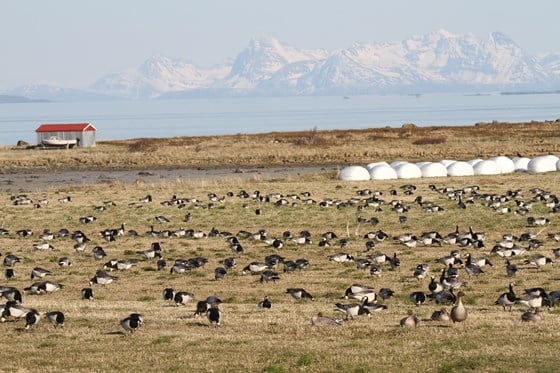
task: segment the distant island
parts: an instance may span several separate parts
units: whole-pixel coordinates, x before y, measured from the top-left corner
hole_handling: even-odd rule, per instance
[[[9,103],[29,103],[46,102],[50,102],[49,100],[43,99],[31,99],[26,97],[13,95],[0,95],[0,104]]]
[[[504,92],[499,93],[502,95],[529,95],[548,94],[560,94],[560,90],[557,90],[553,91],[520,91]]]

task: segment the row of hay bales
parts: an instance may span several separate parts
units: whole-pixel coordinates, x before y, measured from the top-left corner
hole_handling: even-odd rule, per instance
[[[511,159],[505,156],[498,156],[487,159],[475,159],[467,161],[443,160],[439,162],[422,162],[412,163],[404,161],[396,161],[389,164],[385,162],[377,162],[371,163],[366,166],[347,166],[339,172],[339,179],[356,181],[373,180],[405,179],[456,176],[493,175],[520,172],[540,173],[560,170],[560,158],[554,155],[544,155],[532,158],[518,157]]]

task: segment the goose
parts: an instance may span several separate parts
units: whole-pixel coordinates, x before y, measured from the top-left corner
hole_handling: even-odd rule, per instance
[[[94,300],[94,293],[92,288],[83,288],[82,287],[81,292],[82,299],[87,300]]]
[[[99,260],[103,259],[107,254],[101,246],[95,246],[92,250],[92,255],[94,259]]]
[[[380,265],[376,264],[372,264],[370,267],[370,274],[371,276],[375,276],[380,277],[382,272],[382,269]]]
[[[33,231],[29,229],[21,229],[16,231],[16,235],[18,235],[20,237],[29,237],[33,235]]]
[[[166,223],[171,222],[169,221],[171,220],[166,217],[162,215],[158,215],[153,218],[160,223]]]
[[[327,258],[331,261],[333,261],[339,263],[344,263],[352,261],[354,261],[354,257],[350,254],[341,252],[332,255]]]
[[[98,219],[94,216],[83,216],[85,217],[81,217],[78,219],[81,224],[88,224],[93,222],[97,220]]]
[[[0,322],[4,322],[10,317],[16,318],[20,318],[25,317],[26,314],[32,310],[20,304],[18,304],[14,301],[8,301],[4,306],[4,308],[0,317]]]
[[[42,278],[48,275],[52,275],[51,271],[38,267],[36,267],[32,269],[31,274],[31,279],[38,278]]]
[[[305,258],[299,258],[295,260],[295,263],[298,270],[302,270],[308,267],[309,265],[309,260]]]
[[[294,299],[298,300],[303,299],[309,299],[313,301],[315,300],[315,298],[303,288],[288,288],[286,291],[287,294],[291,295]]]
[[[214,269],[214,278],[216,281],[219,280],[224,279],[227,273],[227,272],[226,268],[222,267],[218,267]]]
[[[517,299],[517,297],[515,293],[513,288],[515,284],[513,282],[509,284],[509,291],[502,294],[501,294],[495,302],[495,305],[502,305],[505,312],[506,307],[509,307],[509,311],[513,310],[512,309],[512,306],[516,303]]]
[[[456,296],[453,292],[453,288],[452,288],[448,290],[443,290],[437,293],[433,294],[432,293],[432,297],[437,304],[454,304],[456,300]]]
[[[271,301],[269,300],[268,296],[265,296],[263,300],[257,303],[257,307],[260,308],[270,309],[272,305]]]
[[[161,257],[161,255],[157,255],[161,253],[161,245],[157,242],[153,242],[150,247],[149,249],[137,251],[135,252],[138,254],[143,258],[147,260],[152,259],[156,257]]]
[[[371,254],[367,257],[369,258],[374,262],[378,264],[382,264],[387,262],[392,258],[385,254],[377,252],[372,254]]]
[[[554,307],[559,301],[560,303],[560,291],[551,291],[548,295],[549,307]]]
[[[493,265],[489,259],[485,257],[480,257],[472,259],[471,257],[471,262],[479,267],[481,267],[488,266],[493,267]]]
[[[368,302],[375,302],[376,298],[376,294],[374,290],[368,287],[357,284],[355,284],[346,289],[344,297],[345,296],[346,299],[351,298],[358,299],[356,300],[362,301],[366,300]]]
[[[389,264],[392,270],[393,270],[400,267],[400,259],[398,258],[396,253],[394,253],[393,257],[389,260]]]
[[[459,252],[456,250],[452,250],[454,251],[451,251],[450,255],[445,256],[438,259],[435,261],[447,267],[450,264],[455,265],[457,264],[462,265],[463,263],[459,256]]]
[[[506,268],[505,266],[506,275],[509,277],[516,276],[514,275],[518,272],[518,268],[517,265],[510,263],[510,261],[508,258],[506,261]]]
[[[171,274],[180,274],[185,273],[187,269],[191,269],[185,263],[176,261],[171,268],[170,271]]]
[[[437,310],[433,312],[431,316],[431,320],[436,321],[442,321],[446,322],[450,320],[450,318],[449,311],[444,307],[443,307],[439,310]]]
[[[346,320],[352,319],[356,316],[365,314],[371,317],[370,310],[363,306],[368,302],[365,298],[363,303],[352,303],[348,304],[336,303],[334,310],[340,312],[344,313],[346,316]]]
[[[463,281],[459,280],[458,278],[454,278],[446,277],[444,276],[441,280],[440,282],[444,290],[445,289],[452,289],[450,288],[457,289],[464,285]]]
[[[190,302],[194,299],[194,294],[190,292],[180,291],[179,291],[175,293],[173,297],[173,301],[174,301],[176,306],[184,305]]]
[[[222,325],[221,324],[221,312],[218,307],[217,305],[212,305],[206,312],[206,314],[207,318],[211,325],[215,323],[218,326]]]
[[[43,242],[39,243],[35,243],[33,246],[36,250],[54,250],[54,249],[53,245],[48,242]]]
[[[371,261],[367,259],[361,258],[356,260],[356,268],[359,269],[364,270],[368,268],[371,264]]]
[[[431,276],[430,282],[428,285],[428,289],[432,294],[441,292],[443,289],[443,287],[440,282],[436,282],[434,276]]]
[[[127,332],[134,333],[144,322],[143,316],[141,314],[135,313],[131,313],[129,316],[121,320],[120,323],[121,327]]]
[[[549,263],[553,263],[552,259],[549,258],[543,255],[537,255],[533,257],[524,261],[525,264],[528,264],[534,266],[538,269],[543,266],[544,266]]]
[[[527,225],[530,226],[542,226],[550,224],[550,220],[548,218],[540,217],[528,217],[527,220]]]
[[[109,275],[106,271],[102,270],[98,270],[95,274],[90,280],[90,285],[97,284],[102,285],[106,285],[111,283],[114,281],[118,280],[118,277]]]
[[[328,317],[325,316],[320,312],[311,317],[311,324],[314,326],[326,325],[329,326],[338,326],[342,325],[342,320]]]
[[[162,293],[162,294],[164,301],[172,301],[174,298],[174,292],[173,288],[165,288]]]
[[[275,282],[275,281],[280,279],[279,275],[275,272],[270,270],[264,270],[266,271],[261,272],[260,282],[262,283],[266,283],[269,281],[271,281]]]
[[[416,268],[413,273],[413,277],[415,277],[418,281],[423,279],[424,278],[425,278],[428,273],[430,268],[428,264],[418,264],[416,267]]]
[[[426,296],[424,292],[420,291],[415,291],[410,294],[409,298],[417,307],[424,303],[426,299]]]
[[[31,286],[24,288],[24,292],[29,292],[37,294],[41,294],[50,293],[57,291],[63,288],[63,285],[55,282],[45,281],[43,282],[37,282],[32,284]]]
[[[463,306],[462,298],[465,294],[461,291],[457,294],[457,302],[455,306],[451,309],[450,313],[450,317],[454,324],[463,322],[467,319],[468,313],[467,309]]]
[[[407,312],[407,316],[405,318],[401,319],[399,323],[401,327],[417,327],[420,323],[419,319],[415,316],[412,310],[408,310]]]
[[[260,273],[271,268],[265,263],[257,262],[252,262],[245,266],[242,271],[242,274],[247,274],[245,273],[250,272],[251,274],[255,274]]]
[[[136,264],[136,261],[131,259],[126,259],[122,260],[118,260],[116,263],[116,269],[120,271],[122,271],[130,269]]]
[[[159,258],[156,262],[156,267],[158,271],[160,271],[164,269],[167,265],[167,264],[165,259],[161,257],[161,254]]]
[[[281,263],[284,261],[284,258],[281,256],[277,254],[273,254],[265,257],[264,260],[265,264],[269,266],[271,268],[275,268]]]
[[[447,278],[458,278],[459,274],[459,272],[457,268],[453,267],[453,264],[449,264],[447,268],[445,273]]]
[[[295,262],[291,260],[286,260],[288,261],[284,261],[283,266],[283,272],[288,273],[286,272],[291,272],[297,269],[299,269],[298,268]]]
[[[542,316],[539,308],[535,308],[534,312],[528,311],[524,312],[521,316],[521,320],[524,322],[539,322],[542,320]]]
[[[390,298],[394,295],[394,291],[389,288],[385,288],[385,287],[379,289],[378,296],[382,301],[386,300]]]
[[[547,234],[547,238],[556,242],[560,242],[560,232],[556,232],[554,233],[549,233]]]
[[[370,303],[366,302],[364,304],[363,302],[363,307],[367,309],[371,312],[377,312],[388,309],[388,306],[386,305],[374,303]]]
[[[27,330],[36,325],[37,325],[40,320],[41,316],[36,310],[33,309],[31,310],[25,314],[26,323],[25,328]]]
[[[220,261],[219,263],[224,265],[223,266],[227,269],[225,270],[229,270],[235,267],[236,265],[236,259],[232,257],[228,257]]]
[[[541,307],[548,302],[548,295],[544,289],[540,287],[536,287],[534,288],[524,289],[524,295],[516,299],[516,302],[520,303],[528,307],[533,309]]]
[[[194,315],[195,318],[201,316],[206,313],[209,308],[209,304],[204,300],[200,300],[202,301],[198,301],[196,305],[196,309]]]
[[[3,264],[4,266],[13,267],[16,263],[20,263],[21,261],[22,260],[18,257],[12,254],[9,254],[5,256],[3,260]]]
[[[60,257],[57,262],[59,266],[63,267],[67,267],[72,265],[71,261],[66,257]]]
[[[71,196],[64,196],[66,197],[62,197],[58,199],[58,202],[61,203],[67,203],[72,201],[72,200]]]
[[[9,286],[4,286],[0,285],[0,296],[8,301],[14,301],[18,303],[22,303],[22,297],[21,293],[17,288]]]
[[[4,274],[6,279],[10,279],[15,277],[15,274],[14,269],[10,268],[6,268]]]
[[[49,311],[51,312],[46,312],[44,315],[45,319],[49,321],[56,328],[65,326],[64,325],[65,319],[65,315],[60,311]]]
[[[484,271],[477,265],[473,263],[472,264],[471,254],[467,254],[467,260],[464,268],[467,273],[469,277],[478,275],[484,273]]]

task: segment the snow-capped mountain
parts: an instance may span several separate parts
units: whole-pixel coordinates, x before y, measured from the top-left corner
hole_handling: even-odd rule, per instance
[[[419,93],[439,91],[455,91],[466,92],[529,90],[537,91],[556,90],[560,89],[560,53],[551,53],[539,56],[531,56],[507,36],[498,32],[479,38],[471,34],[457,35],[442,29],[428,34],[412,37],[400,42],[352,44],[349,48],[331,51],[321,50],[304,50],[285,44],[274,38],[263,36],[252,38],[247,46],[232,62],[208,69],[159,55],[153,56],[137,67],[128,71],[109,74],[102,77],[81,93],[83,99],[89,96],[134,99],[175,98],[208,96],[335,95],[390,93]],[[60,92],[54,96],[43,88],[41,98],[55,100],[60,99]],[[36,94],[28,96],[20,88],[6,93],[36,98]]]
[[[193,65],[179,61],[174,61],[169,58],[159,55],[154,55],[134,70],[122,73],[115,73],[104,76],[88,88],[95,92],[102,92],[109,95],[131,99],[148,98],[154,98],[169,92],[186,91],[210,86],[217,80],[224,78],[229,71],[229,66],[224,66],[207,70],[203,70]]]

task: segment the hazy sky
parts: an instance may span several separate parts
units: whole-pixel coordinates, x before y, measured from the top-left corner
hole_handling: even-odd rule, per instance
[[[560,1],[484,0],[455,1],[451,0],[357,0],[353,1],[331,0],[153,0],[100,0],[90,1],[68,0],[0,0],[0,92],[25,83],[38,82],[70,87],[84,87],[105,74],[135,67],[155,53],[187,61],[202,66],[210,66],[234,57],[246,47],[252,36],[265,34],[299,48],[322,48],[330,50],[349,47],[352,42],[372,42],[401,41],[413,35],[425,34],[442,28],[456,34],[472,33],[481,38],[494,31],[503,32],[531,54],[560,50]]]

